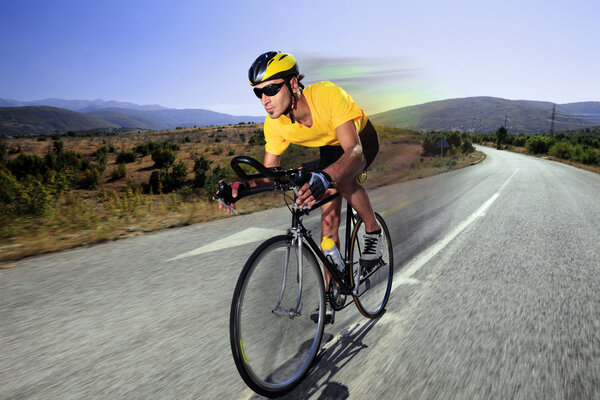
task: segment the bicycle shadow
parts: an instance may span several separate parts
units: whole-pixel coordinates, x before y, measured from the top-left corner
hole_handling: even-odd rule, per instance
[[[357,323],[353,326],[346,329],[340,333],[339,339],[317,356],[309,374],[297,388],[279,399],[305,399],[313,396],[323,388],[323,392],[319,395],[318,400],[343,400],[349,398],[350,394],[347,386],[333,380],[337,373],[343,369],[359,352],[368,347],[363,341],[366,336],[385,313],[385,310],[378,318]],[[322,347],[336,338],[330,334],[324,334]]]

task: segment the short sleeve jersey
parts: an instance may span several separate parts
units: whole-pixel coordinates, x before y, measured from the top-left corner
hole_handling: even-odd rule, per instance
[[[309,147],[319,147],[327,145],[339,145],[335,129],[348,121],[354,121],[357,133],[366,125],[367,117],[363,110],[359,108],[353,99],[340,87],[328,81],[322,81],[309,86],[302,92],[306,99],[311,112],[313,123],[311,127],[306,127],[299,123],[292,124],[290,119],[285,114],[276,119],[272,119],[267,115],[264,126],[264,130],[266,143],[265,150],[270,153],[277,155],[281,155],[291,143]]]

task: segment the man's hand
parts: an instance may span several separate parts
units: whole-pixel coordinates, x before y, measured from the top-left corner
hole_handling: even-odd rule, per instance
[[[330,186],[332,181],[330,176],[324,172],[315,172],[311,174],[309,182],[303,185],[299,191],[299,195],[296,201],[300,208],[303,208],[307,205],[310,210],[313,204],[320,199]]]
[[[230,184],[226,184],[221,180],[219,183],[219,191],[213,195],[213,199],[218,200],[219,202],[219,208],[221,211],[224,207],[228,214],[233,212],[237,214],[234,204],[238,196],[240,190],[243,190],[249,186],[247,182],[234,182]]]

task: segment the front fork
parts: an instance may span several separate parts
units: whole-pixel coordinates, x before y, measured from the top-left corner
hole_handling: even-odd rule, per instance
[[[303,248],[304,242],[302,232],[297,228],[292,228],[290,231],[292,238],[291,245],[286,247],[285,252],[283,275],[280,293],[276,306],[272,311],[275,315],[282,316],[286,316],[291,319],[302,315],[302,310],[303,306],[302,302],[303,284]],[[297,263],[298,267],[296,273],[296,278],[298,285],[298,294],[296,307],[288,310],[281,308],[281,303],[285,294],[287,278],[289,271],[290,250],[294,245],[297,250]],[[330,322],[333,323],[335,310],[332,309],[330,318]]]
[[[272,311],[275,314],[279,316],[288,316],[290,319],[301,315],[302,309],[303,270],[303,246],[302,233],[297,229],[292,229],[292,240],[291,245],[286,247],[285,251],[283,272],[282,277],[282,281],[279,298],[275,307]],[[282,309],[281,305],[285,292],[289,266],[290,254],[291,246],[297,246],[297,263],[298,267],[296,273],[296,277],[298,285],[298,294],[296,307],[288,310]]]

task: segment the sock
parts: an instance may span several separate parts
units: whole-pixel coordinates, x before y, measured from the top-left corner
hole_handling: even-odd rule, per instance
[[[377,235],[381,234],[381,230],[382,232],[381,227],[379,230],[372,232],[365,232],[368,234],[373,234]]]

